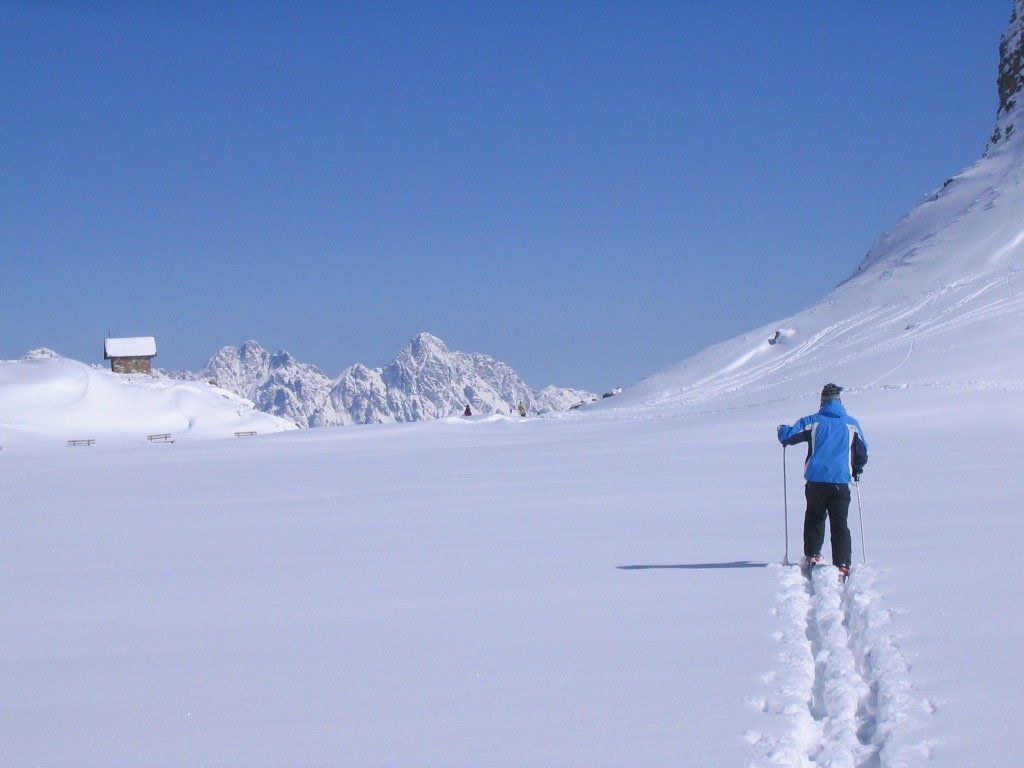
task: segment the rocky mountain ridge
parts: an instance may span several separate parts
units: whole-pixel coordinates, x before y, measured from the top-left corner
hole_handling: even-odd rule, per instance
[[[1024,104],[1020,104],[1020,96],[1024,88],[1024,0],[1015,0],[1009,24],[1001,37],[999,48],[1000,58],[997,82],[999,101],[996,124],[990,139],[986,154],[1012,138],[1019,122]]]
[[[401,349],[394,359],[381,369],[358,364],[348,367],[334,380],[315,366],[299,361],[283,350],[272,354],[252,339],[237,347],[227,346],[218,351],[198,374],[180,374],[216,382],[218,386],[252,400],[260,411],[290,419],[303,427],[419,421],[462,414],[467,403],[475,414],[508,414],[522,402],[531,414],[565,410],[579,403],[596,399],[596,395],[582,390],[550,386],[537,391],[530,387],[512,367],[487,355],[450,350],[442,340],[428,333],[420,333]]]

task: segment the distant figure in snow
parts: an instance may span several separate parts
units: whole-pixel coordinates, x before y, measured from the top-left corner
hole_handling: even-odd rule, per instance
[[[472,416],[472,414],[470,404],[467,404],[465,408],[464,413],[463,415],[467,417]]]
[[[518,408],[519,415],[522,417],[526,417],[527,413],[526,407],[523,401],[519,401]]]
[[[806,507],[803,536],[805,561],[804,566],[808,569],[821,562],[821,551],[824,540],[826,516],[829,522],[833,563],[845,579],[851,562],[851,537],[848,525],[848,514],[851,497],[849,483],[858,481],[868,458],[868,445],[858,421],[847,414],[840,397],[842,387],[829,383],[822,390],[819,412],[802,418],[792,426],[780,425],[777,429],[778,441],[785,446],[808,442],[808,452],[804,471]]]

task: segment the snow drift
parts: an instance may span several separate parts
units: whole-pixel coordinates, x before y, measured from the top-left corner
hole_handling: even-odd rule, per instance
[[[238,431],[264,433],[296,429],[295,425],[285,420],[256,411],[252,403],[226,391],[198,382],[183,382],[142,374],[119,375],[62,357],[44,349],[31,352],[19,361],[0,361],[0,443],[7,445],[39,440],[61,444],[68,440],[107,439],[145,441],[148,434],[169,434],[175,439],[186,437],[230,437]]]

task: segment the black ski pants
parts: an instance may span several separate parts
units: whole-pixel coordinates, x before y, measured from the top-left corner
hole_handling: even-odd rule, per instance
[[[805,494],[807,505],[804,524],[804,556],[812,556],[820,554],[824,541],[826,517],[829,522],[833,564],[849,566],[851,561],[851,536],[848,525],[848,514],[851,498],[849,485],[808,481],[805,486]]]

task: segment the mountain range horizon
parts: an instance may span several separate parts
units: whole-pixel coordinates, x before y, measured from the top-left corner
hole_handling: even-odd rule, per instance
[[[415,335],[388,364],[375,369],[360,363],[351,364],[333,378],[314,365],[300,361],[283,349],[272,353],[253,338],[236,347],[228,345],[217,351],[199,372],[168,372],[171,377],[206,380],[254,402],[260,411],[289,419],[304,427],[418,421],[462,414],[467,404],[475,414],[512,413],[521,402],[530,414],[561,411],[598,397],[585,390],[550,385],[537,389],[527,384],[511,366],[486,354],[452,351],[440,337],[424,331]]]

